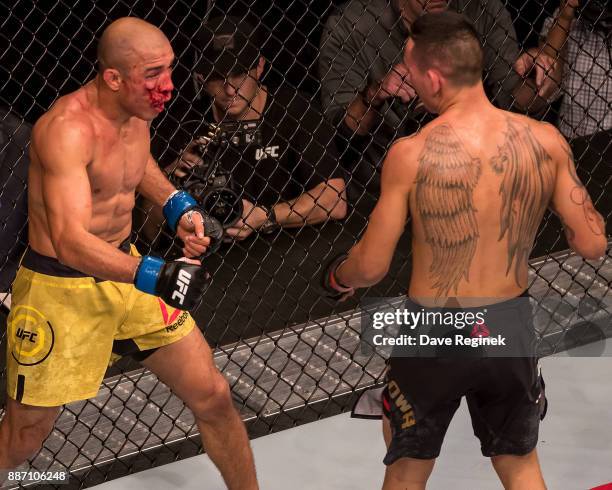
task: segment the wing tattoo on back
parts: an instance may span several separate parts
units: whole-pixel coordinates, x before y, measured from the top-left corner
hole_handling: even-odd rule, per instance
[[[477,183],[481,172],[481,159],[471,157],[450,125],[444,124],[433,129],[427,138],[418,160],[419,164],[416,180],[416,207],[423,224],[426,243],[432,248],[433,260],[430,269],[430,275],[434,281],[433,288],[438,290],[437,296],[447,296],[453,288],[456,295],[459,282],[463,277],[468,282],[468,273],[476,248],[479,235],[473,199],[473,190]]]
[[[549,201],[554,181],[554,167],[551,157],[533,135],[528,126],[515,122],[508,118],[508,127],[504,142],[498,149],[498,155],[492,158],[490,162],[492,169],[498,174],[503,174],[500,190],[502,198],[499,241],[507,235],[508,241],[508,259],[506,275],[514,264],[515,282],[520,286],[519,277],[520,266],[529,258],[535,236],[544,211]]]

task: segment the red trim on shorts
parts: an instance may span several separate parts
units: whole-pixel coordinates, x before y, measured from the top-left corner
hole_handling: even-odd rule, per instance
[[[384,410],[389,413],[390,411],[390,403],[386,395],[386,389],[381,396]]]

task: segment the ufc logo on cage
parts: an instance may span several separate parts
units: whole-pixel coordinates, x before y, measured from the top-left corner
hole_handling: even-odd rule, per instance
[[[191,278],[191,274],[184,270],[180,270],[178,276],[176,283],[178,289],[173,291],[172,299],[178,299],[180,304],[183,305],[184,298],[189,286]]]

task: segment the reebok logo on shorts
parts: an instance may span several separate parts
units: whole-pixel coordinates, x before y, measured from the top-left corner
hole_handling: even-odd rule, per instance
[[[187,318],[188,313],[179,309],[173,309],[167,305],[158,297],[158,301],[162,315],[163,320],[166,327],[166,332],[171,332],[175,330],[184,323]],[[173,310],[170,314],[169,310]]]

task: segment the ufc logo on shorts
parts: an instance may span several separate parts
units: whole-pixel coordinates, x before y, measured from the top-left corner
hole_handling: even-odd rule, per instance
[[[178,289],[173,291],[172,299],[178,299],[180,304],[182,305],[184,300],[185,295],[188,289],[191,278],[191,274],[184,270],[180,270],[178,276],[176,283]]]
[[[24,328],[18,328],[17,330],[16,337],[19,339],[24,340],[28,339],[30,342],[35,343],[36,341],[37,333],[28,331],[23,329]]]

